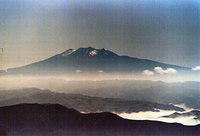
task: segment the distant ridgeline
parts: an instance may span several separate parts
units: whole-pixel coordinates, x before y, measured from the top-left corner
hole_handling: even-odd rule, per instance
[[[117,72],[124,73],[134,72],[136,73],[141,72],[145,70],[154,70],[155,67],[160,67],[164,70],[168,68],[174,69],[177,71],[182,71],[191,70],[191,68],[184,67],[173,65],[158,62],[146,59],[132,58],[134,57],[124,56],[120,56],[113,52],[105,49],[97,49],[90,47],[86,48],[80,48],[76,50],[74,49],[70,49],[60,54],[58,54],[45,60],[41,61],[21,67],[8,69],[7,73],[10,74],[66,74],[70,73],[70,74],[83,72],[84,73],[90,72],[91,73],[98,73],[96,72],[103,73],[101,72],[108,73],[119,73]]]

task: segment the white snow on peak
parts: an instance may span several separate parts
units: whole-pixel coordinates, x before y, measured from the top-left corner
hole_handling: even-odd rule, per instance
[[[94,50],[90,52],[89,53],[90,56],[94,56],[98,54],[98,51],[96,50]]]
[[[62,54],[62,56],[66,56],[71,54],[72,53],[76,51],[75,49],[71,49],[69,50],[68,50]]]

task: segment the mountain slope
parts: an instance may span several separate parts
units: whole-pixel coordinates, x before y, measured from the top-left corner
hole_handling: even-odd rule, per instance
[[[24,94],[20,93],[21,97],[17,95],[14,97],[6,99],[0,100],[0,106],[5,106],[17,104],[22,103],[57,103],[68,107],[73,108],[81,112],[99,112],[99,111],[103,112],[128,113],[144,111],[150,111],[167,110],[184,111],[184,109],[171,105],[167,105],[149,102],[147,101],[132,101],[120,99],[110,98],[92,97],[78,94],[74,94],[56,93],[49,91],[36,89],[35,91],[31,92],[31,88],[26,90],[31,94],[29,96],[25,91]],[[16,90],[14,94],[17,94]]]
[[[190,68],[182,67],[179,66],[166,64],[150,60],[144,59],[134,58],[127,56],[120,56],[111,51],[103,49],[97,49],[90,47],[86,48],[80,48],[76,50],[72,49],[70,49],[60,54],[54,56],[45,60],[38,62],[25,66],[17,68],[8,69],[8,73],[13,74],[21,74],[19,73],[28,74],[64,74],[62,73],[69,74],[76,73],[77,70],[83,72],[95,72],[102,71],[107,73],[114,72],[124,72],[122,73],[131,72],[140,72],[147,69],[149,70],[153,70],[154,68],[158,66],[164,68],[162,69],[172,68],[178,71],[187,70],[191,69]]]
[[[104,136],[161,136],[169,136],[173,135],[180,136],[184,135],[191,136],[198,135],[200,132],[200,126],[187,127],[180,124],[170,124],[161,122],[151,121],[134,121],[124,119],[114,114],[108,113],[109,112],[100,113],[82,114],[72,109],[67,108],[57,104],[45,104],[41,105],[37,104],[20,104],[12,106],[4,107],[0,107],[0,123],[1,129],[4,129],[8,134],[8,136],[14,136],[18,135],[23,136],[62,136],[66,135],[87,136],[95,136],[99,135]]]

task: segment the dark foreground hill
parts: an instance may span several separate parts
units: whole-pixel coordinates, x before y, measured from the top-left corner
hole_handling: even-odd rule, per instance
[[[105,112],[104,113],[100,113],[82,114],[73,109],[69,109],[63,106],[56,104],[42,104],[44,105],[36,104],[21,104],[13,106],[1,107],[0,110],[0,130],[6,131],[8,136],[151,136],[149,135],[156,136],[198,136],[200,133],[200,125],[191,127],[178,124],[170,124],[161,122],[151,121],[140,121],[128,120],[121,118],[117,115]]]

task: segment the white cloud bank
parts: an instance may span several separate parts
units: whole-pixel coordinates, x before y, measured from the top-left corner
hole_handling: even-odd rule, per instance
[[[194,116],[183,117],[173,118],[165,118],[161,116],[166,116],[172,114],[177,111],[171,111],[161,110],[158,112],[149,111],[145,112],[131,113],[119,113],[121,114],[115,113],[118,114],[120,117],[132,120],[146,120],[161,121],[169,123],[180,123],[184,125],[187,125],[192,126],[200,124],[200,121],[199,120],[195,120],[194,117]]]
[[[103,73],[104,71],[103,70],[99,70],[98,73]]]
[[[154,72],[149,70],[144,70],[142,74],[148,76],[153,76],[154,74]]]
[[[161,67],[156,67],[155,66],[154,71],[160,74],[173,74],[177,73],[177,70],[176,70],[172,68],[168,68],[165,70]]]
[[[83,71],[79,70],[76,70],[76,73],[81,73]]]
[[[197,67],[192,68],[192,70],[197,71],[199,71],[200,70],[200,66],[195,66]]]

